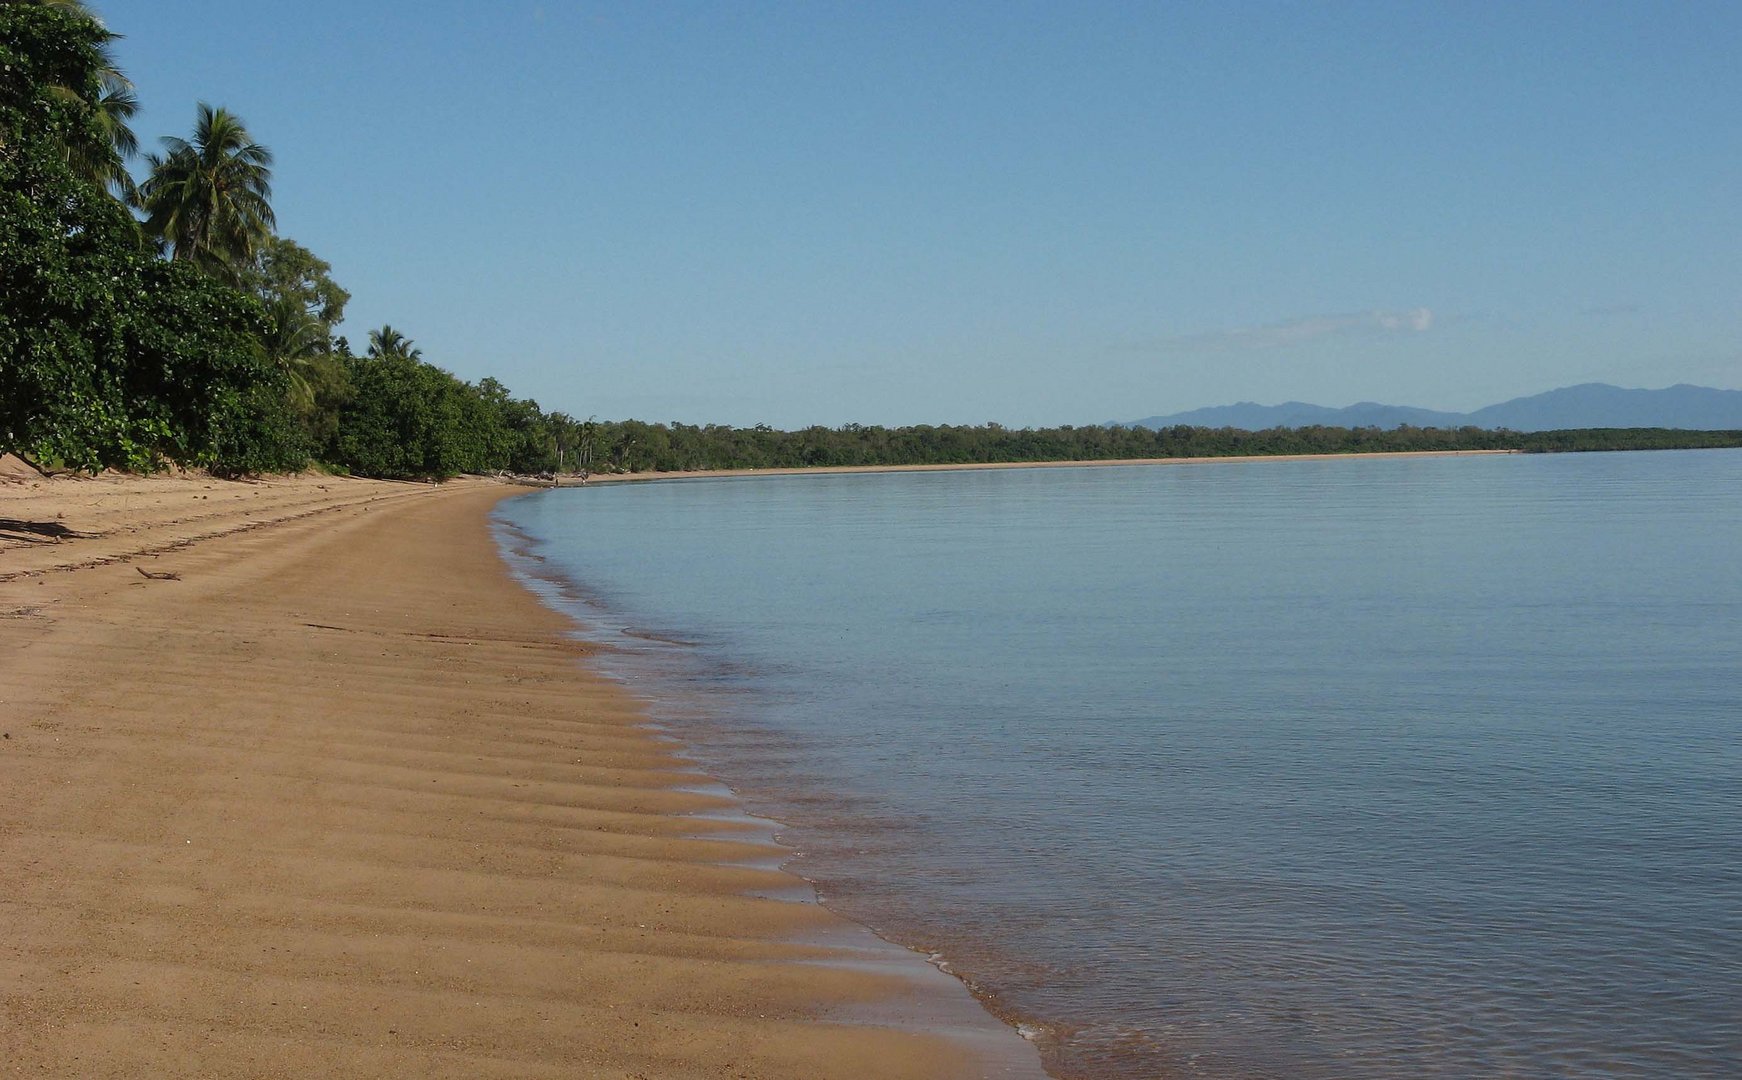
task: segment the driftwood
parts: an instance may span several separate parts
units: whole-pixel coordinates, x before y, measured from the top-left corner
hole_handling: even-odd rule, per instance
[[[525,474],[502,471],[492,474],[498,481],[522,486],[542,488],[555,488],[584,486],[592,474],[588,471],[582,470],[577,472]]]
[[[149,571],[139,567],[135,567],[136,571],[144,577],[151,580],[172,580],[178,581],[182,578],[179,573],[171,572],[159,572]]]

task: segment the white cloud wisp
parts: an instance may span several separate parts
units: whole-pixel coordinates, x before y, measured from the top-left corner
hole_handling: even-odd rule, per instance
[[[1368,312],[1312,315],[1254,327],[1243,327],[1215,332],[1186,335],[1163,340],[1160,344],[1165,348],[1192,350],[1259,350],[1289,346],[1329,336],[1357,333],[1422,333],[1431,330],[1435,322],[1434,312],[1425,306],[1406,310],[1373,310]]]

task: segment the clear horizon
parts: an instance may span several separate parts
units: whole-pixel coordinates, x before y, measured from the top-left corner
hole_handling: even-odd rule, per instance
[[[134,126],[148,150],[162,134],[186,135],[198,99],[233,109],[275,154],[279,229],[328,260],[353,298],[343,332],[355,343],[386,321],[415,339],[430,362],[581,416],[743,424],[1092,423],[1241,402],[1388,403],[1459,412],[1572,384],[1742,386],[1742,211],[1733,198],[1742,163],[1729,103],[1742,98],[1742,76],[1731,61],[1742,13],[1730,5],[1530,4],[1513,9],[1245,4],[1238,12],[1122,6],[966,5],[757,9],[710,5],[380,3],[366,8],[315,0],[296,9],[97,1],[144,106]]]

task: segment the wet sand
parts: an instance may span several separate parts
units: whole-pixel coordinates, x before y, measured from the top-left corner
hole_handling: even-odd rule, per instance
[[[441,486],[307,478],[248,484],[170,477],[0,483],[0,974],[0,1074],[36,1077],[266,1077],[927,1078],[1038,1075],[1031,1049],[988,1017],[964,1013],[965,991],[928,968],[854,945],[857,930],[816,904],[755,896],[792,893],[756,830],[730,818],[730,800],[704,791],[676,748],[646,730],[642,705],[585,666],[588,647],[505,571],[487,526],[489,508],[516,489],[474,480]],[[870,1018],[919,1016],[968,1025],[953,1033]]]

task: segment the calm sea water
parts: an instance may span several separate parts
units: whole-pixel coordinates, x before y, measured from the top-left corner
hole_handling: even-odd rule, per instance
[[[826,900],[898,941],[936,952],[1004,1014],[1034,1026],[1054,1070],[1093,1077],[1739,1076],[1742,1062],[1742,451],[1706,451],[728,479],[551,491],[507,502],[500,514],[587,597],[581,617],[627,651],[618,668],[754,808],[777,817]]]

